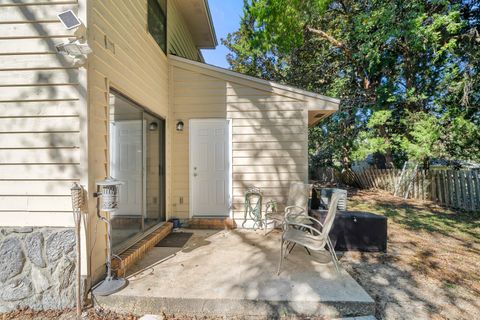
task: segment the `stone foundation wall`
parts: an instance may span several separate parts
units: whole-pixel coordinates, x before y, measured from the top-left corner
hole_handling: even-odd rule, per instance
[[[29,308],[37,310],[72,308],[75,304],[75,277],[76,271],[75,234],[73,228],[64,228],[0,227],[0,313],[20,308]]]

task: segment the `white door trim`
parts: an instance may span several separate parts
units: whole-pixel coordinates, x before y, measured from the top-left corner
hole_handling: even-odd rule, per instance
[[[193,170],[191,146],[192,136],[192,132],[191,128],[193,122],[202,123],[214,122],[221,121],[227,121],[227,125],[228,133],[227,135],[228,139],[227,145],[228,149],[228,180],[228,200],[229,204],[228,213],[228,217],[233,218],[233,163],[232,132],[233,134],[232,125],[232,119],[216,118],[204,118],[202,119],[189,119],[189,143],[188,147],[189,157],[189,171],[188,175],[189,179],[189,218],[194,217],[193,212],[193,187],[192,174]]]

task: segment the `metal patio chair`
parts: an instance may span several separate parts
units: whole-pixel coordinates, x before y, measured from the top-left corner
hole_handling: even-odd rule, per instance
[[[290,185],[289,192],[286,205],[284,212],[276,212],[276,210],[268,211],[267,209],[264,216],[264,230],[267,235],[267,226],[273,223],[273,227],[272,230],[275,229],[277,223],[283,226],[285,216],[290,213],[294,213],[298,215],[298,220],[302,216],[308,216],[308,211],[309,201],[313,185],[303,183],[295,182]],[[309,223],[309,220],[303,220],[298,222],[304,222]]]
[[[328,212],[324,222],[322,223],[313,217],[301,215],[301,216],[294,212],[287,212],[285,216],[284,225],[284,229],[281,240],[280,259],[277,274],[280,274],[281,269],[284,258],[289,254],[289,244],[298,244],[312,251],[324,251],[328,248],[333,262],[338,275],[340,274],[337,257],[333,246],[328,235],[333,225],[339,199],[339,195],[334,193],[331,198]],[[321,227],[321,230],[316,229],[311,225],[315,222]],[[298,222],[308,220],[310,223]]]

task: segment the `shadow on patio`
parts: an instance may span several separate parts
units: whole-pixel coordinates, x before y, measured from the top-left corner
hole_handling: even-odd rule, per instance
[[[340,277],[336,275],[334,266],[328,259],[328,255],[311,257],[302,248],[296,247],[287,258],[280,276],[275,275],[279,256],[279,241],[280,233],[275,231],[266,236],[261,232],[238,230],[229,231],[195,231],[195,236],[182,248],[156,248],[143,259],[129,277],[130,284],[124,290],[107,297],[98,297],[100,304],[117,310],[136,314],[149,313],[225,316],[262,317],[274,318],[284,316],[313,315],[317,316],[324,315],[336,317],[370,315],[374,313],[374,302],[359,284],[343,270]]]

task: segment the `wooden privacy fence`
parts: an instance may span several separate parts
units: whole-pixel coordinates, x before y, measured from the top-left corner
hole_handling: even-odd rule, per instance
[[[341,183],[361,188],[368,189],[372,188],[384,190],[401,197],[407,196],[409,198],[424,200],[430,200],[441,205],[457,209],[469,211],[480,211],[480,171],[476,170],[417,170],[409,169],[404,171],[402,175],[402,169],[363,169],[352,171],[345,171],[341,173],[333,168],[320,168],[316,170],[316,180],[325,183]]]
[[[469,211],[480,211],[480,171],[476,170],[435,170],[431,172],[430,200],[431,200],[440,204]]]

